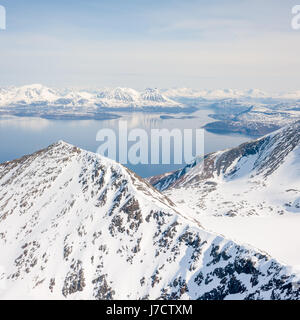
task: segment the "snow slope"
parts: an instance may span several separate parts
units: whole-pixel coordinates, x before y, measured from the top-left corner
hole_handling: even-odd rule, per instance
[[[151,178],[150,182],[158,189],[162,191],[182,208],[195,218],[199,215],[227,216],[280,215],[287,213],[300,213],[300,120],[293,124],[261,138],[232,149],[206,155],[204,159],[197,159],[191,164],[181,170],[160,176]]]
[[[247,246],[243,246],[216,234],[206,231],[193,219],[185,216],[170,200],[123,166],[100,156],[80,149],[61,141],[31,155],[0,165],[0,260],[1,270],[0,279],[4,284],[0,298],[53,299],[266,299],[300,299],[300,288],[294,284],[299,280],[299,274],[264,253]]]
[[[266,216],[228,217],[202,216],[199,220],[205,229],[221,234],[240,243],[246,243],[267,252],[273,257],[300,270],[300,239],[299,235],[300,215],[291,213],[287,213],[282,216]]]

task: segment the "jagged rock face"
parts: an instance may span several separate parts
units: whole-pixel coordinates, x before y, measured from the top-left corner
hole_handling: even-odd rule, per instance
[[[227,240],[220,236],[204,231],[199,224],[179,213],[172,202],[140,178],[121,165],[92,153],[83,151],[62,141],[32,155],[0,165],[0,264],[3,268],[0,277],[6,280],[6,289],[0,292],[0,298],[79,299],[223,299],[228,298],[251,299],[299,299],[300,291],[293,284],[298,278],[290,270],[265,254]]]
[[[288,212],[300,212],[300,177],[299,173],[300,167],[300,120],[292,125],[286,127],[276,132],[254,141],[243,144],[236,148],[206,155],[203,159],[197,159],[190,165],[180,170],[161,176],[149,178],[149,182],[176,202],[192,210],[195,214],[224,215],[231,216],[244,215],[281,214]]]

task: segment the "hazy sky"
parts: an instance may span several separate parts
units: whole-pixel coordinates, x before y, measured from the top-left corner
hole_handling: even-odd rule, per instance
[[[7,8],[7,29],[0,32],[0,85],[19,85],[33,83],[41,83],[51,86],[97,87],[106,86],[126,86],[140,89],[148,86],[161,88],[186,86],[196,88],[259,88],[270,91],[300,90],[300,30],[296,31],[291,29],[292,9],[300,0],[152,0],[53,0],[49,1],[33,0],[0,0],[0,4]]]

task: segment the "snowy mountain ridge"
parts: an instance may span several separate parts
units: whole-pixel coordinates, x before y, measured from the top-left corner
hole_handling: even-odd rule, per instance
[[[299,279],[299,274],[264,253],[250,247],[239,245],[218,235],[205,231],[195,219],[186,217],[174,203],[126,168],[115,162],[60,141],[31,155],[0,165],[0,250],[1,280],[5,280],[5,289],[0,292],[0,298],[79,299],[300,299],[300,289],[294,285]]]
[[[206,155],[204,159],[196,159],[193,163],[178,171],[160,176],[151,178],[150,182],[158,189],[162,191],[184,210],[188,210],[195,219],[199,215],[232,216],[259,215],[279,215],[289,212],[300,213],[300,207],[300,120],[266,136],[231,149]]]
[[[127,88],[115,88],[111,89],[107,88],[94,91],[89,91],[69,89],[61,90],[48,88],[48,87],[38,84],[19,87],[3,88],[0,91],[0,106],[29,105],[35,104],[41,106],[45,105],[50,106],[56,105],[69,106],[99,106],[103,108],[124,108],[163,107],[183,107],[180,103],[173,101],[165,96],[156,89],[147,89],[143,92],[139,92],[133,89]]]
[[[105,107],[128,107],[133,106],[137,107],[158,106],[172,106],[183,107],[182,103],[172,100],[174,98],[196,98],[208,101],[216,101],[230,99],[244,100],[251,99],[264,99],[269,98],[285,100],[295,100],[300,99],[300,91],[288,93],[272,94],[267,93],[258,89],[238,90],[234,89],[200,90],[188,88],[167,89],[161,90],[148,88],[141,92],[130,88],[107,88],[96,90],[57,89],[44,86],[40,84],[33,84],[19,87],[14,87],[0,88],[0,106],[4,106],[20,104],[25,104],[29,105],[35,103],[59,104],[61,99],[65,99],[65,105],[82,105],[81,99],[87,104],[99,104]]]
[[[300,99],[300,91],[276,93],[270,93],[263,91],[259,89],[247,89],[243,90],[233,89],[217,89],[213,90],[203,89],[196,89],[186,88],[173,88],[164,90],[165,95],[171,98],[191,98],[189,99],[197,98],[201,98],[209,101],[211,100],[234,99],[265,99],[269,98],[278,99],[289,99],[294,100]]]

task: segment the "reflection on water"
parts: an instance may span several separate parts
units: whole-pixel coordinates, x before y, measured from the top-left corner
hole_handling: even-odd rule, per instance
[[[174,118],[161,117],[162,114],[126,113],[122,113],[122,118],[102,121],[90,120],[48,120],[36,118],[28,118],[4,117],[0,118],[0,162],[8,161],[22,156],[43,148],[56,141],[63,140],[82,148],[94,152],[98,149],[100,143],[96,141],[96,135],[99,130],[106,128],[113,129],[118,135],[118,130],[119,120],[127,121],[128,129],[141,128],[145,130],[149,133],[151,129],[166,129],[171,130],[175,128],[182,129],[198,129],[207,123],[213,120],[208,116],[212,110],[202,110],[193,114],[193,117],[185,117],[182,120],[181,115],[175,115]],[[209,132],[205,132],[205,153],[211,152],[235,146],[251,139],[248,137],[237,135],[217,135]],[[133,165],[128,164],[129,168],[144,177],[159,174],[177,169],[185,165]]]
[[[49,121],[45,119],[37,118],[26,118],[11,116],[2,116],[4,117],[0,117],[0,127],[6,128],[9,127],[23,128],[28,130],[37,131],[44,129],[49,126]]]

